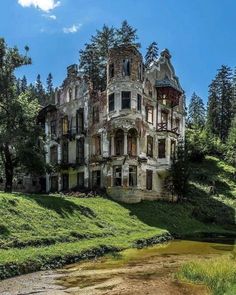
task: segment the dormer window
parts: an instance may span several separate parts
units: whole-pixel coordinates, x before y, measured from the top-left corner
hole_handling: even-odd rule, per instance
[[[123,76],[130,76],[131,72],[131,68],[130,61],[129,59],[124,59],[123,61],[123,65],[122,72]]]

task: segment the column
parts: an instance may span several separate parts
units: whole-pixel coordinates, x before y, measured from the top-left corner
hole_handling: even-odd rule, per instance
[[[124,135],[124,155],[127,155],[128,154],[127,141],[127,133],[125,130]]]
[[[136,147],[137,151],[137,156],[139,156],[140,152],[140,139],[138,135],[137,137],[136,141],[137,139],[137,145]]]
[[[60,165],[62,158],[62,151],[61,146],[62,145],[58,144],[57,149],[58,157],[58,161],[57,161]]]
[[[114,135],[112,134],[110,138],[111,142],[111,156],[114,156],[115,155],[114,142]]]

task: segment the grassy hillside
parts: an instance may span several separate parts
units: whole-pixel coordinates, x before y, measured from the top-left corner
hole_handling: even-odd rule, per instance
[[[11,275],[32,270],[36,270],[46,266],[55,266],[55,261],[70,262],[67,258],[80,255],[83,251],[95,248],[101,248],[102,244],[108,247],[123,248],[132,247],[137,240],[146,239],[169,232],[173,235],[182,236],[192,236],[202,232],[235,234],[236,185],[233,176],[234,168],[214,158],[207,158],[203,163],[192,165],[193,174],[191,179],[188,200],[181,204],[162,202],[144,202],[137,204],[119,204],[113,201],[99,197],[83,199],[53,195],[46,196],[38,195],[8,194],[0,193],[0,277],[8,276],[8,271],[3,266],[20,265],[21,269],[12,267]],[[209,188],[214,179],[219,196],[209,196]]]

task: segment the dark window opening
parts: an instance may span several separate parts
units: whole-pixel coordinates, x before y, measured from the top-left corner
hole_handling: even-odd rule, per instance
[[[92,186],[93,188],[100,187],[101,183],[101,171],[99,170],[95,170],[97,171],[92,171]]]
[[[115,108],[115,104],[114,93],[113,93],[109,95],[109,112],[113,111]]]
[[[140,111],[141,111],[142,100],[142,96],[139,94],[137,94],[137,110]]]
[[[78,188],[84,188],[84,172],[78,172],[77,175],[77,184]]]
[[[80,109],[76,112],[76,128],[77,134],[81,134],[84,130],[84,109],[82,108]]]
[[[122,184],[122,167],[120,166],[114,166],[113,169],[113,185],[116,186],[121,186]]]
[[[109,78],[113,78],[114,76],[114,63],[113,63],[109,65]]]
[[[131,92],[129,91],[122,91],[122,109],[130,109],[131,103]]]
[[[122,130],[118,130],[115,135],[115,154],[118,156],[120,156],[124,154],[124,132]]]
[[[146,106],[146,121],[149,123],[153,123],[153,107],[151,106]]]
[[[123,62],[123,68],[122,70],[123,76],[130,76],[131,72],[131,67],[130,60],[128,59],[124,59]]]
[[[142,78],[142,65],[140,62],[138,69],[138,78],[141,82]]]
[[[76,143],[76,160],[77,164],[83,164],[84,162],[84,138],[79,138]]]
[[[146,170],[146,189],[148,190],[152,190],[152,185],[153,171],[151,170]]]
[[[171,152],[170,150],[171,159],[174,159],[175,158],[176,150],[176,141],[172,140],[171,141]]]
[[[56,164],[58,160],[58,150],[57,146],[54,146],[50,147],[50,161],[52,164]]]
[[[129,186],[137,186],[137,167],[135,166],[129,166]]]
[[[50,179],[50,183],[51,181],[50,186],[50,190],[51,192],[55,192],[58,191],[58,177],[56,176],[51,176]]]
[[[92,154],[97,155],[101,155],[101,136],[97,135],[98,136],[94,136],[93,139],[94,153]]]
[[[50,126],[51,136],[56,136],[56,120],[54,120],[50,122]]]
[[[94,124],[99,122],[99,106],[94,106],[93,109],[93,122]]]
[[[165,158],[166,156],[166,140],[164,139],[159,139],[158,142],[158,157],[161,158]]]
[[[69,92],[69,101],[73,100],[72,99],[72,89],[70,87]]]
[[[67,174],[63,174],[62,177],[62,188],[65,192],[66,191],[69,189],[69,175]]]
[[[153,157],[153,137],[149,136],[147,136],[147,156]]]
[[[66,140],[64,143],[63,141],[62,148],[62,163],[66,163],[64,164],[68,163],[68,143]]]

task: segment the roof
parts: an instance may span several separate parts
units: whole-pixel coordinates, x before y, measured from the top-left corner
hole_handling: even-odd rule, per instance
[[[164,79],[160,80],[156,80],[155,83],[155,87],[159,88],[164,87],[169,87],[173,88],[178,91],[182,93],[183,91],[182,89],[178,87],[174,81],[170,80],[168,76],[166,75]]]

